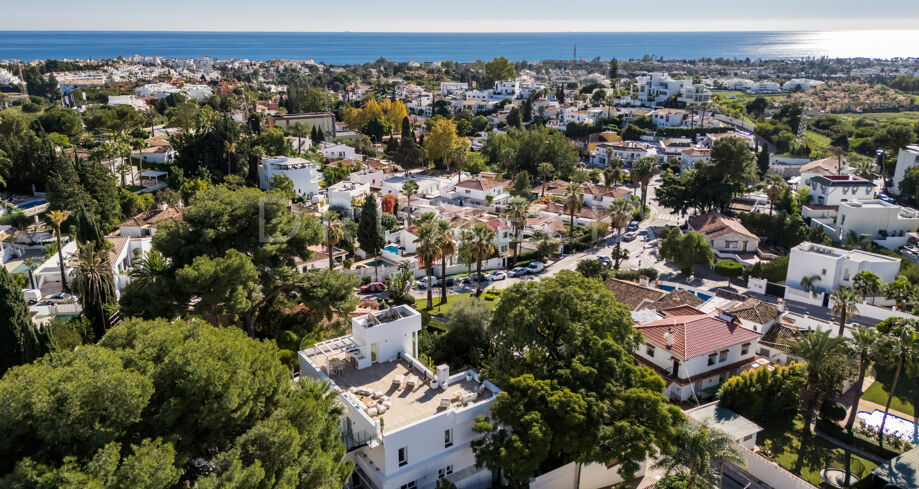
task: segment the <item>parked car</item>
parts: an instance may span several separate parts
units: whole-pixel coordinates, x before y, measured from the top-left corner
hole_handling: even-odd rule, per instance
[[[480,281],[482,282],[486,282],[489,280],[487,276],[483,274],[478,274],[474,273],[464,278],[462,282],[467,284],[471,283],[475,283]]]
[[[61,303],[73,301],[75,298],[71,294],[63,293],[52,295],[47,297],[48,300],[54,303]]]
[[[627,229],[627,231],[637,231],[639,226],[639,222],[637,221],[632,221],[628,224]]]
[[[525,275],[528,273],[527,269],[524,267],[515,267],[507,272],[507,276],[510,277],[517,277]]]
[[[386,287],[384,283],[380,282],[371,282],[370,284],[364,285],[360,287],[360,293],[376,293],[385,291]]]
[[[507,274],[503,272],[499,271],[496,271],[491,273],[487,276],[488,280],[493,281],[505,280],[507,278]]]
[[[598,261],[603,262],[607,262],[611,261],[611,260],[610,256],[606,255],[598,255],[597,258]]]
[[[423,277],[417,281],[416,286],[417,289],[427,289],[428,285],[427,281],[428,277]],[[439,285],[439,279],[435,276],[430,276],[431,282],[430,287],[434,287]]]
[[[623,235],[623,240],[627,242],[630,242],[635,240],[637,236],[638,235],[634,232],[628,232]]]
[[[527,267],[529,269],[529,273],[537,273],[541,272],[545,269],[545,265],[541,262],[535,261],[530,263]]]
[[[453,277],[448,277],[444,280],[446,284],[449,287],[459,284],[459,280]]]

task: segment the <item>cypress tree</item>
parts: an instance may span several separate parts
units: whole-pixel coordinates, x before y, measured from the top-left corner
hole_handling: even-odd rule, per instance
[[[757,156],[757,164],[761,178],[764,177],[769,169],[770,161],[768,150],[768,146],[764,146],[760,152]]]
[[[53,343],[46,331],[40,335],[35,328],[30,318],[28,309],[21,290],[9,272],[4,268],[0,266],[0,319],[0,364],[0,376],[13,366],[29,363],[53,349]]]
[[[401,137],[404,138],[410,135],[411,131],[411,125],[408,117],[407,116],[402,119],[401,125]]]
[[[360,248],[368,255],[376,257],[380,250],[385,244],[385,240],[380,222],[379,210],[375,196],[371,193],[365,200],[361,210],[357,235]],[[377,268],[375,265],[375,274],[378,280]]]
[[[93,215],[86,210],[85,206],[81,206],[76,213],[77,227],[77,242],[83,244],[93,242],[98,247],[104,246],[105,243],[103,235],[98,223]]]

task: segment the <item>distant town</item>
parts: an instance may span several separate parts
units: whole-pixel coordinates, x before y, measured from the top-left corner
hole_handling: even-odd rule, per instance
[[[127,487],[273,487],[376,489],[825,488],[919,488],[919,210],[919,59],[669,60],[657,58],[575,59],[512,62],[503,57],[473,63],[376,61],[359,65],[331,65],[311,60],[171,59],[138,56],[104,60],[0,61],[0,479],[4,487]]]

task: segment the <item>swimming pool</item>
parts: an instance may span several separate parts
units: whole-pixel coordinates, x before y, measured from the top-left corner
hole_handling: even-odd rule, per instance
[[[38,199],[40,200],[35,200],[23,203],[16,206],[17,209],[23,210],[30,209],[34,207],[37,207],[41,205],[47,204],[47,200]]]
[[[383,250],[391,253],[397,255],[399,255],[399,247],[396,245],[387,245],[387,246],[383,248]]]
[[[704,301],[707,301],[713,297],[710,295],[699,292],[689,289],[683,289],[695,295]],[[678,287],[662,284],[657,287],[668,292],[674,290]]]
[[[373,260],[360,264],[370,268],[377,267],[382,267],[393,266],[390,262],[380,259],[375,259],[377,260]]]
[[[884,425],[884,433],[890,435],[894,435],[906,441],[914,443],[919,442],[919,435],[916,424],[912,421],[888,413],[886,422]],[[883,419],[883,411],[879,410],[875,410],[870,413],[866,411],[859,411],[856,416],[863,420],[864,426],[869,426],[875,429],[879,429]]]

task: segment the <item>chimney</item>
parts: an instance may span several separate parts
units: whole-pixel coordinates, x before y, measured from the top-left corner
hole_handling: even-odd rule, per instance
[[[441,364],[436,367],[436,380],[441,389],[446,389],[449,381],[449,366],[446,364]]]
[[[164,211],[168,208],[168,204],[164,201],[158,204],[158,208],[160,211]]]
[[[673,329],[671,326],[666,334],[667,348],[672,348],[674,341],[675,334]]]
[[[641,286],[648,287],[649,285],[649,277],[643,275],[639,277],[639,283]]]
[[[778,306],[777,306],[780,313],[785,313],[786,311],[786,304],[784,299],[780,298],[779,300],[778,298]]]

